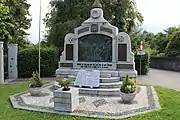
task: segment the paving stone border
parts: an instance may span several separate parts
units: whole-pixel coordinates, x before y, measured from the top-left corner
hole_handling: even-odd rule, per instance
[[[161,109],[158,98],[156,91],[155,92],[154,87],[150,86],[146,86],[147,91],[148,101],[149,106],[148,107],[144,107],[137,109],[132,110],[123,112],[111,113],[97,112],[85,110],[77,110],[73,111],[73,113],[60,112],[54,111],[54,108],[52,107],[37,106],[26,104],[25,103],[21,97],[21,95],[29,93],[27,92],[28,91],[24,92],[10,96],[10,99],[13,107],[16,108],[20,109],[36,111],[43,112],[53,113],[69,115],[82,116],[89,117],[106,118],[113,119],[117,119],[129,117],[135,116],[140,114],[150,112],[152,111]],[[84,98],[82,96],[79,98],[81,103],[82,102],[84,101]],[[53,84],[49,84],[45,86],[43,87],[46,87]]]

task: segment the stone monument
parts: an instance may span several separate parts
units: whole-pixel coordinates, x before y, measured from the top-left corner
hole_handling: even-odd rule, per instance
[[[83,22],[81,26],[74,29],[74,33],[70,33],[65,36],[64,51],[63,50],[62,55],[60,58],[59,67],[60,68],[56,70],[56,76],[67,76],[72,75],[76,76],[80,70],[99,70],[101,75],[101,77],[124,77],[129,74],[129,77],[136,78],[137,74],[137,71],[135,70],[134,55],[132,51],[131,50],[131,42],[130,38],[128,34],[124,32],[119,32],[118,28],[112,25],[106,20],[104,19],[103,14],[102,6],[99,2],[98,0],[95,0],[93,7],[90,14],[90,18]]]

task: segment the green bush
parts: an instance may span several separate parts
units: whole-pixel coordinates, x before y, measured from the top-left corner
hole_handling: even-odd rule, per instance
[[[69,91],[70,90],[69,86],[71,85],[71,80],[67,78],[60,78],[59,83],[59,85],[62,85],[60,86],[64,88],[61,90],[65,91]]]
[[[30,86],[28,87],[34,88],[38,87],[42,87],[43,85],[43,83],[39,76],[39,73],[37,72],[33,72],[32,77],[28,80],[30,80]]]
[[[18,65],[19,77],[23,77],[28,78],[26,77],[31,77],[34,71],[38,71],[39,67],[38,68],[39,64],[38,60],[39,58],[39,51],[37,47],[31,47],[20,51],[18,55]],[[45,48],[41,48],[41,77],[50,77],[54,75],[58,65],[58,50],[56,48],[52,47],[47,47]]]
[[[140,59],[141,61],[141,75],[146,75],[148,73],[150,65],[150,56],[147,52],[146,54],[142,56],[135,54],[135,67],[139,75],[140,73]]]
[[[175,57],[180,56],[180,31],[176,31],[178,32],[173,33],[170,39],[170,41],[167,46],[165,50],[165,55],[171,57]]]
[[[123,84],[120,90],[122,91],[120,92],[127,93],[127,94],[134,93],[136,90],[136,85],[134,80],[129,78],[128,74],[124,80],[123,79]]]
[[[6,55],[4,55],[4,78],[7,79],[8,77],[8,56]]]

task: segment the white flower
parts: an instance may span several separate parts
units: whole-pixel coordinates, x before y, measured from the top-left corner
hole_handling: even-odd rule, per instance
[[[131,85],[127,85],[127,87],[130,91],[132,87]]]

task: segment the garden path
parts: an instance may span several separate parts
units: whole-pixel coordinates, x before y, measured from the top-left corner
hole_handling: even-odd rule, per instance
[[[157,85],[173,89],[178,90],[180,91],[180,72],[176,72],[164,70],[150,69],[150,70],[147,76],[138,76],[137,81],[138,84],[144,84],[153,85]]]

